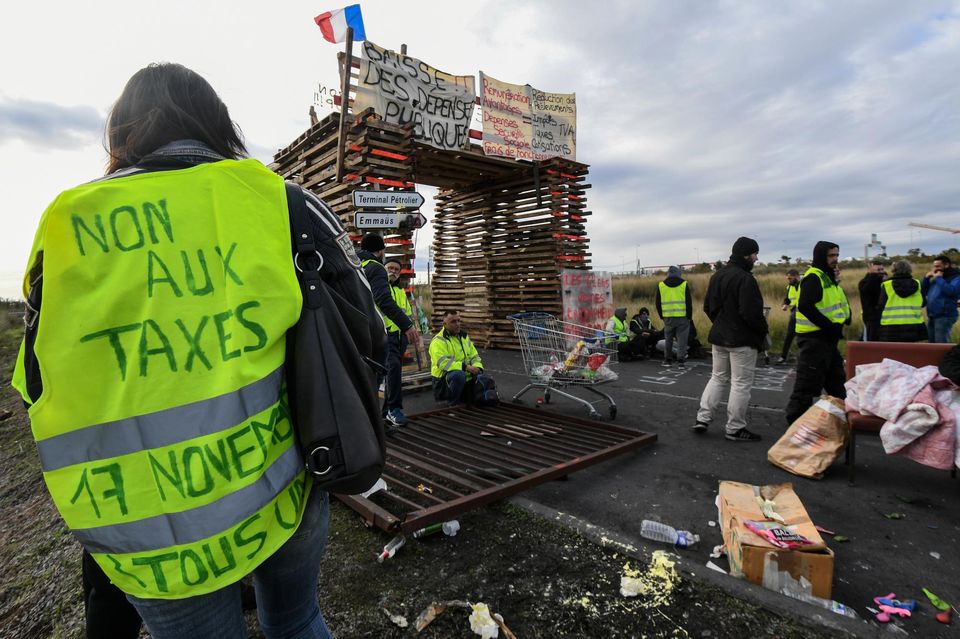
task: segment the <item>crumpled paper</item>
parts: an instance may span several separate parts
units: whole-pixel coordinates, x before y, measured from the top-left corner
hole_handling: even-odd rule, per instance
[[[496,621],[492,617],[487,604],[483,603],[471,604],[472,612],[469,618],[470,626],[471,630],[483,639],[497,639],[499,636],[499,628]]]

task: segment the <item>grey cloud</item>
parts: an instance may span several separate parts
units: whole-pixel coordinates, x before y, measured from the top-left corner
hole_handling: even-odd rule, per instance
[[[892,247],[910,242],[909,220],[950,225],[960,203],[960,84],[955,80],[960,58],[960,3],[943,1],[771,4],[759,2],[721,2],[605,3],[585,12],[581,2],[543,1],[530,33],[550,55],[536,59],[537,84],[556,91],[578,91],[578,159],[591,165],[589,204],[595,214],[588,227],[595,255],[634,255],[638,249],[667,262],[675,251],[693,252],[694,242],[706,260],[706,246],[723,258],[738,234],[756,236],[767,260],[783,254],[804,255],[821,235],[829,235],[859,255],[873,231]],[[931,250],[950,244],[951,236],[926,234]]]
[[[89,106],[65,106],[55,103],[11,98],[0,96],[0,145],[13,140],[20,140],[43,148],[66,149],[76,148],[100,140],[104,129],[104,118],[97,110]]]

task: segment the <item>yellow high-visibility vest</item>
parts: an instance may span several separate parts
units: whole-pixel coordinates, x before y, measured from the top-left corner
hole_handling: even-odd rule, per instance
[[[664,282],[660,282],[658,286],[660,292],[662,313],[664,318],[679,317],[686,317],[687,312],[686,303],[686,294],[687,282],[683,281],[679,286],[673,287],[667,286]]]
[[[624,343],[629,341],[629,336],[626,324],[616,316],[611,317],[611,319],[614,323],[614,334],[607,333],[608,337],[604,341],[609,345],[617,342]]]
[[[43,263],[43,304],[34,350],[43,375],[41,396],[28,398],[21,356],[14,381],[26,400],[46,485],[65,523],[119,588],[140,598],[178,599],[213,592],[241,579],[280,548],[299,526],[309,490],[289,413],[283,381],[286,331],[298,321],[302,300],[292,261],[288,212],[283,180],[256,160],[225,160],[184,169],[136,174],[82,185],[62,193],[43,213],[27,270]]]
[[[797,284],[789,284],[787,290],[787,297],[790,308],[796,308],[798,302],[800,291],[799,283]]]
[[[844,292],[841,287],[825,275],[823,271],[815,267],[811,267],[804,273],[803,280],[812,275],[818,279],[823,291],[821,300],[815,305],[819,312],[834,323],[844,324],[850,316],[850,307]],[[796,316],[796,330],[797,334],[810,333],[821,329],[804,316],[798,309]]]
[[[390,288],[392,297],[397,305],[412,322],[413,312],[405,289],[399,286],[391,285]],[[394,326],[397,332],[401,329],[392,322],[388,322]]]
[[[395,287],[387,281],[390,288],[391,296],[397,304],[409,317],[412,313],[409,304],[406,300],[405,292],[401,289],[400,290],[403,295],[403,304],[400,300]],[[400,330],[399,326],[386,316],[378,306],[377,309],[383,320],[388,333],[399,332]],[[365,268],[368,264],[372,263],[385,270],[385,266],[378,260],[374,259],[368,259],[361,262],[361,266]]]
[[[483,364],[476,348],[473,344],[468,335],[461,331],[459,335],[448,335],[443,328],[430,342],[429,354],[431,359],[431,375],[435,378],[442,378],[445,373],[454,370],[465,370],[464,367],[468,365],[483,368]],[[471,373],[465,372],[468,380],[473,377]]]
[[[887,280],[882,283],[888,299],[881,315],[881,326],[900,325],[924,324],[922,309],[923,300],[918,280],[917,290],[908,297],[903,297],[897,294],[893,287],[893,280]]]

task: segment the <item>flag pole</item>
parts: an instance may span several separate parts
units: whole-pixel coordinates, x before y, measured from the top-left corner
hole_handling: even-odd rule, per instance
[[[347,130],[347,113],[349,102],[350,78],[352,71],[352,49],[354,32],[352,27],[348,27],[346,31],[346,39],[341,94],[341,110],[338,137],[338,142],[336,166],[336,183],[342,182],[344,165]]]

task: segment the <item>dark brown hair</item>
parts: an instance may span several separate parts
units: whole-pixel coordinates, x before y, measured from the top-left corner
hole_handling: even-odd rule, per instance
[[[106,135],[107,150],[110,157],[107,169],[108,173],[137,164],[143,157],[170,142],[189,139],[202,142],[227,159],[238,159],[248,155],[240,130],[230,118],[228,109],[208,82],[197,73],[179,64],[169,63],[155,63],[143,68],[132,76],[112,108],[107,122]]]

